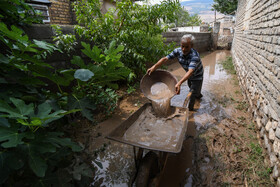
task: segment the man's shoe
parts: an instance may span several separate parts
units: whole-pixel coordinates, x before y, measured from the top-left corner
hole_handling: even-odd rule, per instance
[[[201,94],[198,96],[196,96],[196,99],[200,99],[204,96]]]
[[[189,107],[189,111],[194,111],[194,108],[193,107]]]

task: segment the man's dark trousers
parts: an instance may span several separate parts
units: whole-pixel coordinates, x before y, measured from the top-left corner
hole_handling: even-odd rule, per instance
[[[192,94],[190,98],[189,107],[188,105],[189,110],[193,110],[195,102],[196,97],[197,98],[201,98],[202,96],[201,91],[203,80],[188,80],[188,85],[190,89],[191,92],[192,90]]]

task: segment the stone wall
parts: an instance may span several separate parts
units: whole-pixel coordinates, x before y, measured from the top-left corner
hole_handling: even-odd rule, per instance
[[[164,34],[163,32],[163,37],[167,38],[166,39],[165,43],[167,43],[176,42],[179,47],[180,45],[180,41],[182,36],[186,34],[191,34],[195,37],[194,46],[194,50],[195,48],[198,52],[202,52],[210,50],[211,48],[212,43],[211,34],[210,32],[173,32],[165,32]]]
[[[259,135],[269,156],[268,164],[270,165],[273,171],[272,175],[275,180],[277,180],[277,186],[280,186],[280,167],[279,163],[280,159],[280,0],[239,0],[236,21],[235,33],[233,42],[232,51],[233,59],[244,95],[249,102],[253,118],[257,125],[259,131]]]

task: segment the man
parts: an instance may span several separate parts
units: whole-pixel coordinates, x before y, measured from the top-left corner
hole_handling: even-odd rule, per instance
[[[147,70],[147,72],[149,75],[163,64],[169,60],[167,59],[170,59],[177,58],[182,67],[185,69],[186,73],[183,77],[175,86],[176,93],[179,94],[180,92],[180,88],[181,84],[187,80],[188,80],[188,85],[192,93],[189,104],[189,110],[192,111],[194,110],[195,98],[199,99],[202,97],[201,90],[202,85],[203,81],[203,67],[199,54],[196,50],[191,47],[193,47],[193,43],[195,39],[191,34],[186,34],[188,35],[184,35],[181,39],[181,48],[177,48],[171,53],[165,57],[161,58],[157,63]]]

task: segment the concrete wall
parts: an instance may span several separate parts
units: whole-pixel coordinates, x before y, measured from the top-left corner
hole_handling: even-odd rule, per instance
[[[232,49],[233,58],[239,79],[244,95],[249,102],[251,111],[253,118],[256,123],[259,130],[259,134],[270,158],[268,162],[273,170],[272,176],[277,182],[277,186],[280,186],[280,180],[279,176],[280,168],[279,161],[280,163],[280,0],[239,0],[238,3],[235,32]]]
[[[180,32],[167,32],[162,34],[164,35],[162,36],[166,37],[166,43],[175,42],[177,42],[177,45],[180,46],[180,41],[181,37],[185,34],[192,34],[196,39],[194,44],[194,48],[198,50],[200,52],[202,52],[210,50],[211,42],[211,33],[200,33]],[[29,37],[31,39],[43,40],[51,43],[53,42],[53,38],[55,34],[50,25],[46,24],[36,24],[31,27],[25,28],[25,32]],[[53,64],[51,65],[55,65],[60,64],[60,65],[65,67],[66,65],[70,63],[71,57],[67,56],[67,54],[62,54],[58,52],[55,52],[54,54],[48,57],[47,62]],[[62,25],[64,26],[61,26],[63,34],[74,34],[74,26],[72,25]],[[71,54],[75,55],[84,56],[81,52],[80,48],[84,48],[80,45],[78,45],[74,47],[76,50]]]
[[[211,33],[209,32],[200,33],[196,32],[165,32],[164,34],[163,32],[163,37],[167,38],[166,39],[165,43],[167,43],[176,42],[178,46],[180,46],[180,42],[181,38],[184,34],[191,34],[195,37],[194,48],[195,49],[199,52],[202,52],[207,51],[211,49],[212,41],[211,37]]]

